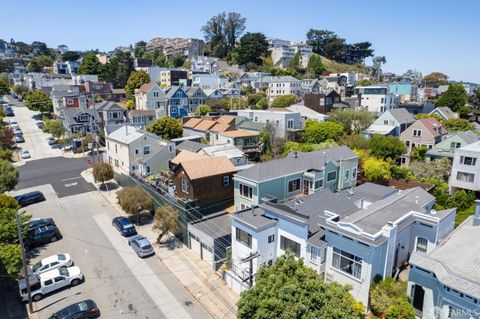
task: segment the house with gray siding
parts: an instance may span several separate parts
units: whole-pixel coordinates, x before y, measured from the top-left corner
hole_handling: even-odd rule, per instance
[[[433,148],[427,151],[425,155],[427,161],[445,158],[446,157],[453,161],[454,154],[456,149],[460,148],[473,143],[480,140],[478,135],[471,131],[467,131],[463,132],[458,132],[450,134],[444,137],[444,139],[433,147]]]
[[[295,152],[282,159],[260,163],[250,168],[235,174],[234,181],[235,210],[240,210],[253,205],[258,205],[262,203],[264,197],[272,196],[281,201],[292,197],[311,194],[323,188],[328,188],[334,191],[356,186],[357,182],[357,174],[359,157],[346,146],[340,146],[307,153]]]
[[[456,149],[454,155],[451,172],[449,179],[449,183],[450,193],[453,193],[459,189],[463,189],[475,191],[480,191],[480,141],[478,141]]]
[[[368,138],[375,134],[378,134],[386,136],[388,135],[397,137],[411,125],[415,122],[414,118],[405,108],[401,108],[387,110],[383,113],[374,121],[371,126],[361,133],[364,136]]]
[[[294,112],[286,109],[280,110],[259,110],[246,109],[242,110],[237,110],[238,117],[239,116],[245,117],[250,120],[256,123],[270,124],[271,130],[275,137],[284,139],[287,138],[289,132],[293,132],[297,131],[302,130],[304,126],[304,122],[301,116],[300,112]]]
[[[429,253],[418,251],[414,252],[410,259],[410,270],[407,291],[419,318],[425,319],[448,318],[477,318],[480,314],[480,264],[479,260],[480,250],[480,201],[476,199],[476,208],[474,216],[468,218],[452,232],[436,247]]]
[[[269,265],[275,262],[276,258],[289,250],[298,258],[303,258],[306,266],[313,268],[327,282],[335,282],[353,287],[350,292],[354,298],[368,306],[369,300],[369,289],[375,277],[395,276],[414,251],[421,251],[429,253],[453,230],[456,212],[455,208],[437,212],[432,209],[435,199],[432,195],[418,187],[400,191],[384,186],[368,183],[355,188],[348,189],[334,193],[326,188],[307,196],[294,198],[280,204],[273,197],[259,205],[237,211],[232,217],[232,267],[226,272],[225,280],[235,291],[240,292],[250,288],[255,282],[255,274],[262,265]],[[243,261],[250,256],[255,256],[251,264]]]

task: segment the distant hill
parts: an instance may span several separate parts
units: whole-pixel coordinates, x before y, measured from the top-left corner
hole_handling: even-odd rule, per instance
[[[368,73],[368,67],[364,65],[360,64],[356,64],[352,65],[348,64],[340,63],[321,56],[322,62],[323,64],[326,68],[328,73],[338,73],[351,72],[364,73]]]

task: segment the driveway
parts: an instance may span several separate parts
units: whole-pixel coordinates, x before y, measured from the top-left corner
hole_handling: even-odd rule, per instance
[[[20,148],[28,150],[32,158],[24,160],[27,162],[33,160],[61,156],[63,155],[61,150],[57,148],[53,148],[48,145],[46,139],[49,135],[44,133],[43,131],[36,126],[35,114],[40,120],[41,118],[40,113],[31,111],[25,107],[23,103],[9,96],[7,98],[9,104],[13,105],[12,108],[15,114],[14,118],[16,119],[23,133],[25,143],[21,143],[17,145]]]
[[[72,303],[89,298],[96,302],[102,314],[102,318],[147,318],[151,319],[162,318],[212,318],[206,311],[155,256],[144,259],[138,258],[127,244],[127,240],[118,233],[111,225],[114,209],[104,197],[96,191],[77,194],[61,198],[57,197],[53,188],[48,184],[33,188],[43,192],[48,200],[25,208],[26,212],[34,217],[53,217],[63,235],[62,239],[30,253],[31,263],[51,255],[62,253],[69,253],[76,264],[85,276],[85,282],[75,287],[66,289],[48,296],[34,304],[39,319],[47,318],[54,312]]]

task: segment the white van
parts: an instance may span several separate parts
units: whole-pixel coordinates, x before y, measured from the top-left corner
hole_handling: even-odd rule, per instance
[[[33,301],[38,301],[43,298],[43,296],[67,286],[76,286],[85,278],[81,272],[79,267],[73,266],[74,267],[56,269],[34,276],[29,277],[30,281],[31,296]],[[19,291],[22,301],[28,301],[28,296],[26,282],[24,278],[19,281]]]

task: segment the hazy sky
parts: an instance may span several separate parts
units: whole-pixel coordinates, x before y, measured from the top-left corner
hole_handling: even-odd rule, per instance
[[[384,70],[400,73],[410,69],[418,69],[424,74],[434,71],[444,72],[454,80],[480,82],[480,1],[474,0],[416,0],[367,0],[361,1],[285,0],[185,0],[181,1],[119,0],[88,0],[78,1],[42,0],[6,0],[0,13],[0,38],[29,42],[36,40],[46,42],[50,47],[65,43],[72,49],[82,50],[93,49],[108,51],[120,45],[128,45],[139,40],[148,40],[154,37],[189,37],[204,38],[199,28],[212,16],[223,11],[235,11],[247,18],[247,31],[264,33],[268,36],[297,41],[304,40],[306,32],[311,28],[332,30],[349,42],[371,41],[377,55],[385,55],[387,60]]]

